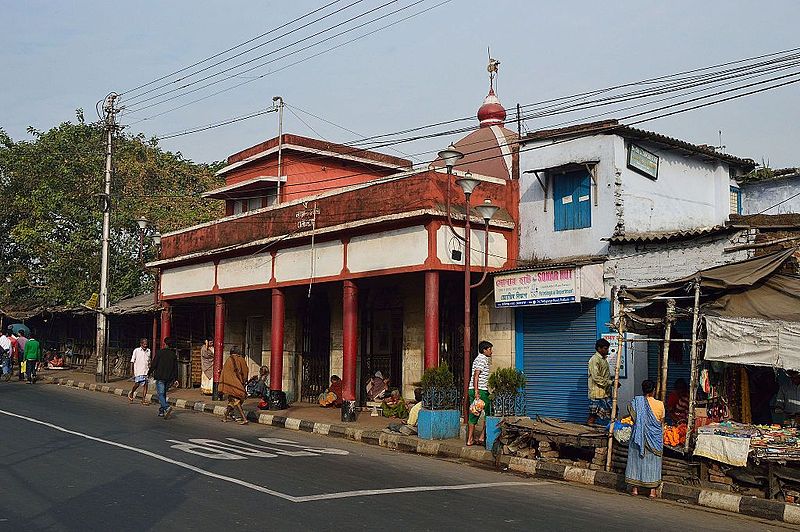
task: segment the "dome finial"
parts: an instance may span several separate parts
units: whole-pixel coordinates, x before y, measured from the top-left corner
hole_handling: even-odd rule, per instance
[[[487,127],[495,125],[503,125],[506,118],[506,111],[495,94],[494,87],[494,79],[498,72],[500,61],[492,58],[489,50],[489,60],[487,68],[490,84],[489,92],[478,111],[477,116],[480,122],[480,127]]]

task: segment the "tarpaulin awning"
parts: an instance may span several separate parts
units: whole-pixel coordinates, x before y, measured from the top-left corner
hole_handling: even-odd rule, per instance
[[[731,318],[715,316],[706,316],[707,340],[704,360],[796,370],[800,371],[800,322],[777,320],[769,320],[749,318]]]
[[[685,295],[690,293],[692,285],[699,276],[701,289],[718,290],[732,290],[738,288],[750,287],[775,273],[798,249],[790,248],[781,251],[733,263],[698,271],[697,274],[681,278],[667,283],[639,288],[626,288],[621,291],[622,297],[635,303],[651,302],[654,298],[672,295]],[[786,285],[791,284],[790,290],[800,286],[800,279],[790,282],[786,281]]]

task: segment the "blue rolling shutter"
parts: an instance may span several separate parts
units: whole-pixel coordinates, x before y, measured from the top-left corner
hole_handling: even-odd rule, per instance
[[[554,230],[559,231],[591,227],[591,178],[587,171],[582,170],[555,175],[553,188],[554,208]]]
[[[527,414],[532,417],[537,415],[584,423],[588,416],[587,364],[594,351],[594,345],[597,338],[595,302],[580,304],[556,305],[539,308],[527,308],[522,310],[523,340],[523,370],[527,380],[525,393]]]

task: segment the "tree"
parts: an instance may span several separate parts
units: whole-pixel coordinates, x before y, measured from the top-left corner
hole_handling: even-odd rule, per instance
[[[66,122],[45,132],[29,128],[33,140],[15,141],[0,129],[0,240],[0,302],[0,306],[79,305],[99,290],[100,246],[102,219],[99,196],[103,188],[105,156],[105,136],[101,123],[86,123],[78,110],[76,123]],[[220,202],[199,197],[200,193],[220,185],[213,172],[220,164],[196,164],[175,153],[162,150],[155,139],[147,140],[143,135],[133,136],[120,133],[116,136],[113,178],[109,283],[110,302],[153,290],[153,276],[139,263],[139,237],[136,219],[144,214],[162,233],[216,218],[223,213]],[[154,248],[145,240],[144,260],[154,259]]]

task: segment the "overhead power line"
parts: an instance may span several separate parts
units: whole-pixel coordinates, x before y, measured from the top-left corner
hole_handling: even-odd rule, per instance
[[[315,58],[394,26],[428,12],[441,6],[451,2],[454,0],[443,0],[434,5],[418,11],[402,18],[393,21],[378,28],[335,45],[323,50],[270,71],[226,88],[214,92],[168,109],[134,122],[131,125],[156,118],[235,89],[242,86],[259,80]],[[241,75],[243,73],[237,73],[234,77]]]
[[[162,76],[151,81],[137,86],[120,93],[122,95],[128,94],[149,86],[207,62],[222,56],[229,52],[235,50],[273,33],[283,28],[321,11],[344,0],[335,0],[292,20],[245,41],[220,52],[205,58],[190,65]],[[234,59],[232,57],[225,60]],[[331,14],[339,13],[337,11]]]
[[[426,0],[419,0],[409,5],[348,29],[304,47],[292,51],[279,57],[242,70],[214,81],[186,91],[184,89],[227,73],[279,52],[293,47],[299,44],[348,24],[354,21],[385,8],[400,0],[390,0],[380,5],[300,39],[235,65],[205,76],[181,86],[167,90],[139,101],[132,102],[130,112],[136,112],[159,105],[242,75],[308,49],[375,22],[421,3]],[[183,93],[159,100],[159,98],[182,90]],[[142,104],[153,100],[158,101],[142,106]]]

